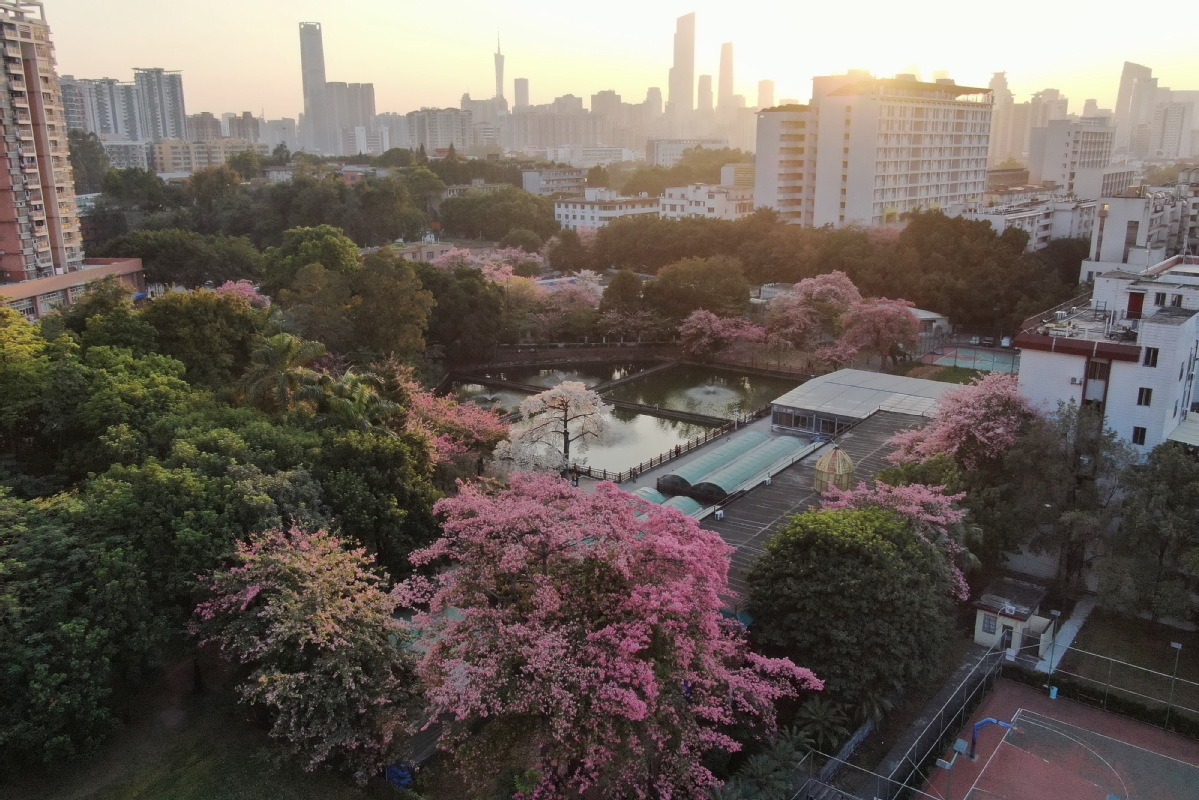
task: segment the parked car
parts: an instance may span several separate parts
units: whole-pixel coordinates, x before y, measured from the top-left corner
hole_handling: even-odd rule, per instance
[[[989,336],[982,338],[982,346],[990,348],[995,346],[995,342],[994,337]]]
[[[977,334],[970,337],[969,344],[972,346],[980,346],[980,338]]]

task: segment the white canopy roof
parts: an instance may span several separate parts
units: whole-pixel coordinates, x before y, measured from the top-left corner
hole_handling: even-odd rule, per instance
[[[920,416],[930,416],[936,409],[936,401],[942,394],[954,388],[956,384],[850,369],[846,369],[812,379],[772,401],[774,405],[806,410],[821,414],[861,419],[879,410],[884,410]]]

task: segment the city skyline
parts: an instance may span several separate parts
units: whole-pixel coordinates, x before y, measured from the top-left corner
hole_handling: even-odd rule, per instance
[[[500,34],[506,59],[505,96],[511,97],[513,79],[528,78],[531,103],[544,103],[569,92],[587,99],[594,92],[612,88],[628,102],[640,102],[651,85],[667,91],[677,17],[696,12],[695,75],[719,75],[721,44],[732,41],[736,54],[734,92],[755,100],[758,80],[774,80],[776,98],[809,99],[812,77],[861,67],[881,76],[916,70],[926,80],[943,73],[964,85],[986,86],[993,72],[1004,71],[1018,100],[1049,86],[1061,90],[1077,114],[1086,98],[1097,98],[1101,107],[1113,107],[1124,60],[1151,66],[1161,86],[1187,90],[1195,68],[1180,31],[1166,30],[1147,44],[1121,41],[1122,31],[1109,20],[1083,19],[1065,10],[1037,6],[1036,31],[1016,21],[990,20],[986,40],[1012,42],[1019,31],[1029,37],[1062,24],[1060,42],[1040,53],[1012,46],[1003,51],[979,40],[981,27],[947,2],[924,3],[919,13],[871,4],[854,18],[868,23],[851,35],[836,8],[793,11],[750,0],[729,11],[727,4],[691,3],[654,7],[614,0],[601,20],[593,15],[578,20],[539,0],[522,4],[521,14],[499,14],[493,5],[466,0],[452,20],[432,17],[415,25],[412,13],[378,0],[346,0],[333,15],[327,3],[260,0],[250,4],[213,0],[198,14],[194,7],[166,8],[149,0],[128,0],[116,8],[78,0],[45,0],[46,16],[58,42],[59,74],[128,80],[134,66],[156,66],[184,72],[188,113],[251,110],[271,118],[295,117],[304,106],[296,28],[301,20],[322,22],[328,80],[376,84],[378,110],[404,112],[426,106],[455,107],[464,91],[481,98],[493,94],[495,37]],[[913,53],[934,52],[927,63],[913,62]],[[184,31],[195,44],[182,43],[175,31]],[[1012,18],[1032,19],[1014,7]]]

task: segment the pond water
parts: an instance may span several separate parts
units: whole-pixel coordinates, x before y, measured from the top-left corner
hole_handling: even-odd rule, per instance
[[[579,381],[589,388],[599,384],[631,375],[653,366],[655,362],[623,362],[623,363],[538,366],[524,366],[498,369],[480,373],[486,376],[508,381],[551,388],[565,381]]]
[[[606,441],[601,444],[591,444],[584,455],[588,466],[613,471],[623,471],[702,434],[709,429],[705,426],[660,418],[649,415],[615,410],[612,414],[612,426]]]
[[[461,381],[456,381],[449,384],[448,391],[456,395],[461,402],[470,402],[488,409],[493,408],[501,413],[515,411],[521,402],[530,395],[518,391],[485,386],[481,384]]]
[[[744,414],[768,404],[774,399],[797,386],[798,380],[742,374],[735,371],[694,365],[678,365],[669,369],[621,385],[605,394],[606,398],[635,402],[646,405],[725,418],[734,417],[734,408],[739,407]]]

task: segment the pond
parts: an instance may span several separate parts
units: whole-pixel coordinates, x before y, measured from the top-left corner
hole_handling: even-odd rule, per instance
[[[607,440],[601,444],[591,444],[584,455],[587,465],[612,471],[623,471],[701,435],[709,429],[705,426],[660,418],[651,415],[615,410],[612,414],[612,424]]]
[[[620,363],[588,363],[573,365],[523,366],[497,369],[479,373],[484,376],[517,383],[521,383],[551,388],[565,381],[574,381],[581,382],[589,388],[639,372],[653,366],[657,362],[622,362]]]
[[[454,381],[448,386],[448,391],[456,395],[459,401],[468,402],[504,413],[515,411],[519,405],[529,394],[514,390],[490,387],[476,383],[461,381]]]
[[[768,404],[777,397],[796,387],[800,381],[796,379],[766,377],[741,373],[730,370],[694,365],[679,365],[623,384],[605,394],[605,398],[627,401],[679,411],[685,411],[730,419],[738,406],[743,414]]]

